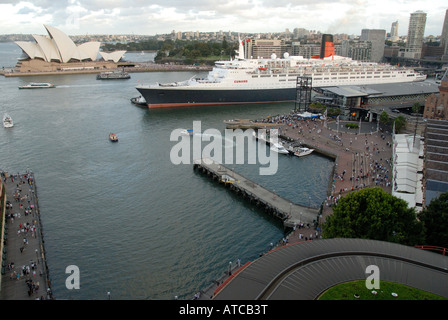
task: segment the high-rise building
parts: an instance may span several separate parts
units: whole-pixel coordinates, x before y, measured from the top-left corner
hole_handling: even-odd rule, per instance
[[[391,28],[390,37],[390,41],[395,42],[399,40],[398,31],[398,25],[399,27],[398,21],[396,21],[392,23]]]
[[[386,35],[386,31],[381,29],[362,29],[360,40],[363,41],[370,41],[372,45],[371,46],[371,54],[370,61],[379,62],[383,59]]]
[[[448,10],[447,8],[446,12],[443,26],[440,45],[443,48],[444,52],[442,59],[444,61],[448,61]]]
[[[286,45],[284,40],[276,39],[253,39],[251,40],[247,39],[245,45],[246,53],[246,57],[261,58],[270,58],[273,53],[278,57],[282,57],[285,52],[288,52],[288,47]]]
[[[426,13],[419,11],[415,12],[411,14],[409,22],[407,42],[406,45],[405,50],[402,55],[402,56],[406,58],[419,59],[421,58],[423,44],[424,34],[426,22]]]
[[[371,57],[372,57],[372,41],[350,40],[344,40],[341,42],[340,55],[352,58],[353,60],[364,61],[372,61]]]

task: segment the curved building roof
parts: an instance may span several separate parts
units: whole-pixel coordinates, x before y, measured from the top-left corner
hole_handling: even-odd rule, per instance
[[[370,273],[366,273],[367,267],[373,264],[379,268],[380,280],[396,282],[437,294],[448,298],[448,257],[439,254],[389,242],[361,239],[325,239],[304,242],[288,245],[269,252],[253,262],[246,265],[225,282],[215,292],[214,300],[313,300],[330,287],[340,283],[356,280],[366,280]]]
[[[51,38],[45,36],[37,35],[33,35],[34,38],[38,45],[39,45],[45,56],[45,61],[51,62],[52,61],[62,61],[61,57],[57,48],[54,42]]]
[[[78,46],[72,41],[70,37],[60,30],[52,26],[44,25],[44,26],[48,33],[48,36],[34,35],[33,36],[36,42],[17,41],[16,44],[32,59],[38,58],[48,62],[54,61],[64,63],[70,62],[72,60],[82,61],[89,60],[95,61],[97,60],[101,42],[90,42],[84,43]],[[112,60],[117,63],[123,56],[126,51],[118,51],[107,54],[108,59],[104,58],[106,60]]]
[[[45,55],[38,44],[32,42],[22,41],[16,41],[15,43],[32,59],[38,58],[45,59]]]
[[[107,61],[112,61],[116,63],[117,62],[121,59],[126,52],[127,51],[116,51],[114,52],[108,53],[104,52],[100,52],[100,54],[106,62]]]

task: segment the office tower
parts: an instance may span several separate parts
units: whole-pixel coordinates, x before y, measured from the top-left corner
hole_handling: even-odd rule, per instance
[[[390,35],[390,40],[394,42],[395,42],[399,40],[398,31],[398,25],[399,27],[398,21],[396,21],[392,23]]]
[[[372,45],[371,48],[371,56],[370,60],[374,62],[380,62],[384,55],[384,51],[386,35],[386,31],[381,29],[362,29],[360,40],[363,41],[370,41]]]
[[[444,48],[444,53],[442,57],[443,62],[444,61],[448,61],[448,8],[446,11],[443,27],[442,31],[440,47]]]
[[[408,34],[406,46],[404,53],[404,58],[420,59],[421,57],[426,20],[426,13],[421,11],[417,11],[412,13],[410,17],[408,30]]]

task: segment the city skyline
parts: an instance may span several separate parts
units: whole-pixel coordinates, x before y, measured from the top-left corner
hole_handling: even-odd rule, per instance
[[[260,0],[228,1],[224,3],[214,0],[197,0],[188,2],[179,0],[153,0],[150,4],[142,0],[113,1],[97,0],[92,1],[80,0],[69,0],[55,1],[45,0],[21,1],[3,0],[0,7],[3,16],[0,20],[0,34],[42,34],[42,24],[54,25],[69,35],[100,34],[126,34],[147,35],[166,34],[172,31],[194,31],[205,32],[232,31],[244,33],[269,33],[284,32],[287,28],[292,32],[294,28],[303,28],[328,33],[361,34],[361,29],[383,29],[390,33],[391,23],[399,21],[398,35],[403,36],[407,35],[410,14],[421,9],[427,14],[425,36],[442,34],[443,23],[447,7],[437,0],[414,0],[410,1],[396,0],[390,1],[352,0],[320,0],[314,1]]]

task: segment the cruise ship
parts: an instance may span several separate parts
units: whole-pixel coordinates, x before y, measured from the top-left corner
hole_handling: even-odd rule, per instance
[[[413,69],[371,62],[362,62],[353,60],[349,57],[335,56],[333,41],[322,41],[321,54],[308,59],[301,56],[289,56],[286,52],[281,59],[274,54],[268,59],[258,58],[245,58],[244,53],[244,41],[239,41],[240,45],[236,59],[227,61],[217,61],[206,77],[200,78],[195,76],[187,80],[170,83],[159,83],[148,85],[140,85],[136,87],[150,108],[195,106],[287,102],[296,100],[297,85],[300,77],[306,77],[311,80],[312,88],[349,85],[362,85],[422,81],[426,80],[426,76],[414,71]]]

